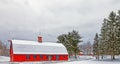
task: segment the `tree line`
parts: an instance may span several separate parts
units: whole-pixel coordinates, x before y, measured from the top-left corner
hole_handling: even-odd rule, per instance
[[[9,56],[9,48],[8,50],[7,45],[3,44],[0,40],[0,56]]]
[[[93,49],[93,53],[95,57],[96,55],[96,59],[100,60],[99,59],[100,55],[102,59],[104,55],[110,55],[112,60],[114,60],[116,55],[120,55],[120,10],[116,13],[112,11],[109,15],[107,19],[106,17],[103,21],[103,23],[101,29],[101,33],[100,34],[96,33],[94,40]]]
[[[85,55],[92,55],[93,46],[91,42],[89,40],[88,42],[80,44],[79,47],[81,54],[82,56],[82,54]]]

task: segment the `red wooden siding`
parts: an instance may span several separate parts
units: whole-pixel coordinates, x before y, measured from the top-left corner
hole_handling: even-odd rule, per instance
[[[9,40],[10,44],[10,61],[13,61],[13,49],[12,42],[13,41]]]
[[[61,55],[43,55],[36,54],[38,55],[34,54],[36,55],[32,54],[15,54],[14,53],[12,62],[15,61],[13,62],[17,62],[30,61],[67,61],[68,59],[68,55],[63,55],[59,54]],[[30,56],[30,58],[27,58],[27,56]],[[51,58],[48,57],[51,56]],[[58,56],[58,60],[57,57],[57,56]],[[34,57],[35,56],[37,57]],[[42,56],[42,59],[41,57]]]

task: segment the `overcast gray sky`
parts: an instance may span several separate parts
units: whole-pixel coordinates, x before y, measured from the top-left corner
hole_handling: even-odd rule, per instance
[[[5,41],[6,41],[9,39],[16,39],[33,40],[37,40],[37,37],[40,33],[43,37],[43,41],[47,41],[56,42],[57,40],[57,36],[61,34],[66,33],[73,30],[73,29],[79,31],[79,32],[83,38],[84,43],[85,42],[89,41],[93,42],[92,41],[96,32],[100,33],[100,28],[104,18],[107,18],[110,12],[119,10],[120,6],[120,0],[0,0],[0,40]]]

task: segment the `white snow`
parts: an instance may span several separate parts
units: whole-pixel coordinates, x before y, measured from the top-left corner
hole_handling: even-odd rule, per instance
[[[80,61],[75,61],[69,62],[57,63],[54,64],[120,64],[120,62],[114,62],[104,61],[100,61],[88,60],[84,60]]]
[[[59,63],[52,63],[55,64],[120,64],[120,56],[116,56],[116,60],[111,61],[110,56],[106,56],[103,60],[101,58],[99,61],[94,58],[93,56],[80,56],[78,61],[71,61]]]
[[[40,43],[33,41],[19,40],[12,40],[13,48],[13,53],[16,54],[68,54],[66,49],[64,45],[60,43],[57,43],[45,42]]]
[[[0,62],[6,62],[10,61],[10,57],[2,56],[0,56]]]
[[[32,41],[22,40],[12,40],[12,43],[15,44],[20,44],[27,45],[25,44],[30,45],[40,45],[51,46],[55,46],[64,47],[63,44],[59,43],[49,42],[44,42],[40,43],[36,41]]]
[[[92,56],[82,56],[81,55],[80,60],[76,61],[70,61],[60,62],[52,61],[38,62],[18,62],[14,64],[120,64],[120,57],[117,56],[117,59],[119,60],[111,61],[109,57],[109,60],[107,57],[105,60],[101,60],[99,61],[95,60]],[[10,62],[7,62],[10,60],[9,57],[0,56],[0,64],[10,64]],[[11,64],[12,64],[12,63],[11,62]]]

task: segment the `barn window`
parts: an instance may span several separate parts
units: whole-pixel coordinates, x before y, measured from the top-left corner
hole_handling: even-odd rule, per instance
[[[56,55],[56,60],[59,60],[59,55]]]
[[[52,58],[51,54],[49,57],[48,55],[48,60],[51,60]]]
[[[40,58],[43,58],[42,54],[41,56],[40,54]]]
[[[34,59],[38,58],[36,57],[38,56],[34,55]]]
[[[26,59],[30,59],[30,55],[26,55]]]
[[[65,58],[66,58],[66,56],[62,56]]]

